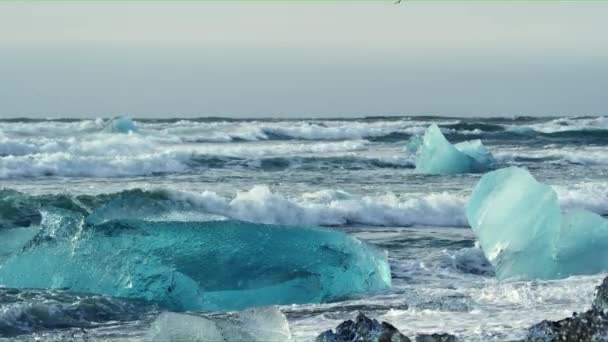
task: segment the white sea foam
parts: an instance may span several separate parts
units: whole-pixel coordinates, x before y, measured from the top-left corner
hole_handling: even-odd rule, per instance
[[[22,142],[16,141],[6,138],[0,138],[0,156],[13,155],[17,156],[30,154],[35,153],[38,149],[36,145],[26,142]]]
[[[597,276],[574,277],[559,281],[517,282],[500,282],[490,279],[475,286],[461,288],[452,292],[472,299],[472,311],[457,313],[439,310],[391,310],[379,317],[393,324],[404,333],[411,336],[417,333],[449,332],[467,341],[501,341],[522,339],[527,328],[545,319],[555,320],[570,316],[573,310],[585,310],[589,308],[595,288],[601,278]],[[443,290],[428,289],[429,297]],[[299,327],[292,327],[296,332]]]
[[[255,186],[251,190],[238,192],[234,198],[223,197],[213,192],[207,191],[199,194],[181,191],[169,191],[171,198],[178,201],[187,201],[210,213],[225,216],[229,218],[260,223],[294,225],[335,225],[356,224],[390,226],[429,225],[442,226],[466,226],[466,221],[463,210],[465,198],[459,196],[442,193],[421,194],[417,196],[400,196],[390,193],[378,196],[359,196],[340,191],[322,191],[302,194],[292,198],[271,192],[267,186]]]
[[[603,215],[608,215],[608,182],[585,182],[581,183],[577,183],[566,186],[553,186],[558,195],[559,200],[562,208],[583,208],[597,213]]]
[[[38,137],[43,136],[58,137],[82,134],[88,134],[102,131],[107,123],[107,120],[99,119],[93,120],[86,120],[70,122],[51,121],[31,122],[1,122],[2,134],[19,137]]]
[[[381,195],[359,195],[337,190],[324,190],[288,196],[271,191],[268,186],[258,185],[247,191],[238,191],[234,197],[219,195],[211,190],[198,193],[164,189],[173,201],[185,201],[208,213],[235,219],[260,223],[294,225],[320,225],[329,226],[353,224],[380,226],[409,226],[413,225],[458,227],[469,226],[464,213],[469,194],[457,193],[394,194],[389,192]],[[580,207],[602,214],[608,214],[608,184],[588,183],[568,187],[556,186],[562,208]]]
[[[321,121],[317,120],[295,121],[259,121],[237,122],[230,121],[208,122],[196,122],[183,120],[170,124],[145,124],[141,126],[149,132],[156,130],[164,134],[184,136],[190,141],[227,142],[235,140],[244,140],[251,141],[266,140],[275,138],[307,140],[355,140],[383,136],[393,133],[418,134],[424,132],[425,122],[405,120],[385,121]]]
[[[573,148],[574,147],[565,147],[555,148],[548,146],[542,149],[533,149],[520,147],[516,148],[497,149],[494,155],[499,162],[504,163],[516,163],[521,160],[531,160],[535,159],[542,161],[553,163],[565,163],[587,165],[600,165],[598,166],[608,165],[608,150],[604,147],[593,147],[589,146]]]
[[[579,118],[560,118],[536,124],[529,125],[529,127],[538,132],[547,133],[551,133],[571,131],[588,130],[608,129],[608,117],[604,116],[599,117]]]
[[[178,137],[137,134],[94,133],[89,135],[62,137],[33,137],[9,138],[0,136],[0,178],[37,177],[49,175],[69,176],[117,177],[147,175],[170,172],[182,173],[191,169],[193,159],[201,160],[207,157],[230,158],[240,158],[247,161],[241,164],[256,167],[255,158],[276,157],[313,156],[331,154],[345,155],[366,149],[369,143],[364,140],[352,140],[336,142],[277,142],[273,143],[185,144]]]
[[[39,154],[31,156],[10,156],[2,158],[0,165],[0,178],[29,177],[37,177],[54,175],[71,177],[75,176],[92,177],[117,177],[147,175],[171,172],[180,173],[188,170],[186,163],[190,159],[190,154],[177,153],[173,152],[144,154],[127,158],[122,156],[110,157],[84,156],[74,156],[64,152],[48,154]]]

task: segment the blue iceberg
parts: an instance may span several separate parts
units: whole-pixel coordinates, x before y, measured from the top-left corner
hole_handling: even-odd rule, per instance
[[[88,223],[81,214],[59,209],[44,213],[39,234],[0,264],[0,285],[22,288],[60,288],[80,292],[149,300],[175,311],[188,310],[232,310],[273,304],[314,303],[334,300],[358,293],[381,290],[391,287],[391,276],[386,253],[342,232],[320,228],[285,227],[232,221],[186,222],[127,220],[113,220],[95,225]]]
[[[120,133],[127,134],[132,132],[136,132],[138,131],[137,127],[135,123],[131,118],[124,116],[120,116],[112,119],[108,126],[108,130],[113,133]]]
[[[573,209],[561,213],[557,195],[550,186],[537,182],[529,172],[521,168],[511,167],[491,172],[484,175],[476,186],[470,198],[466,211],[468,221],[476,235],[486,256],[495,268],[497,277],[502,279],[510,277],[552,279],[574,275],[593,274],[608,270],[608,221],[596,214],[582,209]]]
[[[426,131],[421,141],[411,140],[407,147],[410,151],[416,148],[416,171],[420,173],[429,174],[445,174],[476,173],[488,171],[495,167],[496,162],[490,151],[482,144],[480,140],[476,140],[463,142],[453,145],[446,139],[439,128],[436,124],[432,124]]]

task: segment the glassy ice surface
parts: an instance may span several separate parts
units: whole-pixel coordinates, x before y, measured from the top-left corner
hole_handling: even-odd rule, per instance
[[[581,209],[571,209],[564,212],[561,218],[561,227],[560,234],[555,253],[555,258],[559,266],[559,270],[560,274],[565,276],[575,274],[593,274],[601,272],[606,272],[608,269],[608,220],[590,211]]]
[[[527,170],[521,168],[509,167],[485,174],[473,190],[467,208],[467,217],[488,259],[493,265],[499,278],[517,277],[522,278],[538,278],[551,279],[583,274],[593,274],[608,270],[608,222],[597,214],[581,209],[571,209],[562,214],[556,193],[550,186],[537,182]]]
[[[145,299],[174,310],[231,310],[261,305],[323,302],[346,297],[350,295],[387,289],[391,285],[390,270],[385,252],[344,233],[327,229],[274,226],[232,221],[188,222],[154,222],[133,220],[111,221],[98,225],[85,225],[82,215],[64,210],[58,210],[44,214],[41,233],[0,265],[0,284],[11,287],[63,289],[122,297]]]
[[[270,341],[281,342],[291,340],[291,334],[286,317],[277,307],[261,307],[221,316],[206,316],[168,312],[162,313],[152,324],[146,336],[146,341],[153,342],[210,342],[233,342],[263,342]]]

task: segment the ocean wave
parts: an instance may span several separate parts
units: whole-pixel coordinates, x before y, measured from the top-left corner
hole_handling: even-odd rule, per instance
[[[0,227],[22,227],[40,223],[39,210],[46,207],[58,207],[87,214],[96,223],[114,219],[136,218],[150,220],[167,220],[167,215],[171,215],[172,219],[201,220],[201,215],[191,215],[192,212],[215,215],[213,219],[220,217],[257,223],[278,224],[300,226],[336,226],[357,224],[364,225],[391,226],[429,225],[440,226],[467,226],[464,211],[465,197],[444,193],[416,194],[400,196],[390,193],[374,196],[363,196],[351,194],[343,191],[327,190],[305,193],[291,197],[272,192],[269,187],[260,185],[246,191],[239,191],[233,196],[223,196],[211,191],[197,193],[166,189],[147,191],[136,189],[117,193],[93,196],[46,195],[42,196],[32,196],[8,189],[0,191]]]
[[[529,127],[538,132],[545,133],[552,133],[572,131],[585,131],[589,130],[593,131],[598,130],[608,130],[608,117],[604,116],[600,116],[598,117],[586,117],[558,118],[547,121],[529,125]]]
[[[378,158],[350,155],[331,157],[290,157],[244,158],[195,154],[174,151],[172,152],[143,154],[131,157],[116,156],[112,157],[75,156],[64,153],[58,153],[29,156],[11,156],[2,158],[0,165],[0,179],[59,176],[66,177],[101,177],[106,178],[162,175],[170,173],[189,173],[201,171],[208,169],[222,169],[226,168],[235,169],[272,171],[295,170],[318,170],[337,169],[350,170],[373,169],[410,169],[414,167],[413,158],[406,156],[391,158]]]
[[[107,178],[163,175],[170,173],[196,173],[211,169],[255,170],[266,171],[301,170],[318,171],[335,169],[348,170],[401,169],[415,168],[415,155],[402,148],[392,146],[388,148],[371,145],[368,141],[357,140],[336,142],[257,144],[235,144],[221,145],[209,144],[190,146],[158,144],[146,138],[125,136],[121,139],[116,138],[104,140],[76,141],[53,140],[19,144],[0,140],[0,179],[58,176],[65,177],[100,177]],[[547,147],[540,149],[503,147],[499,148],[490,146],[491,150],[500,165],[524,165],[544,163],[570,165],[608,166],[608,155],[604,147]]]
[[[144,134],[159,136],[177,136],[188,142],[222,142],[245,141],[278,140],[356,140],[389,135],[395,133],[401,133],[407,136],[422,133],[424,129],[424,122],[412,121],[408,119],[393,121],[327,120],[235,120],[209,121],[183,120],[168,122],[159,122],[135,119],[138,129]],[[38,136],[55,137],[85,135],[104,132],[111,123],[110,119],[98,119],[94,120],[68,121],[0,122],[2,135],[17,137],[34,137]]]
[[[398,135],[405,139],[415,134],[419,134],[424,131],[424,127],[421,123],[413,122],[408,120],[367,122],[363,121],[332,121],[318,120],[269,122],[265,121],[235,122],[195,122],[183,120],[168,125],[154,124],[141,126],[151,132],[155,130],[163,134],[180,136],[191,142],[228,142],[274,140],[308,140],[312,141],[327,140],[356,140],[387,137],[394,135]]]
[[[363,119],[315,119],[283,120],[202,118],[198,119],[173,119],[169,120],[135,119],[136,124],[143,134],[161,137],[176,136],[184,142],[226,142],[280,140],[352,140],[365,139],[388,142],[406,140],[413,135],[422,134],[430,124],[435,123],[441,127],[444,133],[458,139],[465,139],[467,135],[490,139],[506,139],[537,138],[555,140],[589,139],[601,141],[608,139],[608,116],[593,117],[533,118],[452,118],[414,117],[382,117]],[[107,126],[111,123],[110,119],[80,120],[0,120],[0,136],[21,137],[57,137],[87,135],[107,131]]]
[[[158,312],[158,308],[154,305],[137,300],[122,299],[96,295],[73,293],[67,291],[57,290],[16,289],[0,287],[0,336],[7,337],[13,337],[18,335],[57,329],[78,328],[93,328],[115,324],[119,321],[127,321],[145,318]]]
[[[97,119],[93,120],[85,120],[39,121],[8,121],[1,122],[0,131],[0,136],[5,135],[15,137],[34,137],[45,136],[49,137],[66,136],[77,134],[89,134],[103,131],[108,121],[109,120]]]
[[[162,195],[162,204],[149,202],[144,205],[130,197],[131,193],[126,193],[128,197],[115,198],[92,212],[89,218],[97,223],[109,220],[136,217],[140,219],[153,220],[165,219],[166,213],[174,210],[202,212],[230,219],[259,223],[298,226],[339,226],[348,225],[397,226],[427,225],[438,226],[466,226],[466,219],[464,213],[464,197],[443,193],[437,193],[401,196],[391,193],[375,196],[366,196],[354,195],[343,191],[327,190],[303,193],[298,196],[290,197],[272,192],[268,186],[258,185],[247,191],[239,191],[232,197],[225,197],[211,191],[199,193],[166,189],[161,189],[151,192],[138,193],[146,196],[153,194]],[[131,208],[129,204],[144,209]]]
[[[468,247],[449,252],[444,250],[443,254],[442,265],[444,267],[449,267],[466,274],[471,274],[483,276],[494,276],[495,272],[493,266],[488,260],[480,247],[476,245],[475,247]]]
[[[0,164],[0,178],[34,177],[53,176],[84,177],[121,177],[170,173],[182,173],[188,170],[187,162],[192,156],[188,153],[182,153],[172,152],[143,154],[127,158],[120,156],[99,157],[95,156],[76,156],[63,152],[48,154],[38,154],[31,156],[11,156],[3,157]]]
[[[188,143],[181,136],[169,134],[147,134],[143,127],[140,134],[115,134],[104,132],[78,136],[55,137],[41,136],[26,136],[18,139],[0,135],[0,179],[12,178],[57,176],[66,177],[125,177],[162,175],[170,173],[194,173],[216,168],[271,171],[280,171],[289,169],[312,170],[345,169],[350,170],[391,168],[396,169],[415,167],[415,156],[405,150],[405,146],[391,141],[406,138],[399,133],[393,133],[368,140],[316,141],[304,141],[298,140],[219,143]],[[490,138],[490,148],[498,161],[504,165],[539,163],[583,165],[608,165],[606,150],[603,146],[585,146],[577,148],[570,146],[562,146],[558,143],[536,142],[537,147],[515,148],[508,146],[494,146]],[[473,132],[443,128],[451,141],[471,139],[479,128],[474,122],[460,128],[474,128]],[[444,125],[462,125],[466,123],[447,123]],[[504,130],[495,134],[506,134]]]
[[[273,192],[266,186],[255,186],[251,190],[238,192],[234,198],[229,199],[212,192],[205,192],[201,194],[174,191],[169,194],[172,199],[189,202],[209,212],[235,219],[261,223],[295,225],[315,225],[334,226],[356,224],[382,226],[408,226],[415,225],[460,226],[466,225],[463,209],[463,198],[445,193],[434,193],[415,196],[407,196],[401,197],[391,193],[378,196],[359,196],[340,191],[327,190],[303,194],[298,198],[289,198]]]
[[[501,163],[506,164],[537,163],[570,164],[596,166],[603,166],[608,165],[608,151],[603,147],[591,147],[569,148],[565,147],[557,148],[546,147],[542,149],[514,148],[498,149],[494,154],[495,158]]]
[[[58,176],[71,177],[116,177],[145,176],[172,173],[184,173],[211,168],[237,168],[270,171],[290,169],[318,169],[339,168],[343,169],[410,168],[414,165],[413,157],[399,151],[380,157],[369,151],[370,143],[365,140],[353,140],[330,142],[305,142],[210,144],[183,144],[173,138],[161,138],[139,134],[113,134],[101,133],[80,138],[28,138],[18,141],[0,137],[0,179],[5,178]]]
[[[360,195],[338,190],[325,190],[286,195],[272,191],[267,185],[257,185],[247,191],[238,191],[233,195],[224,196],[212,191],[192,192],[166,188],[147,190],[135,189],[109,194],[72,196],[63,194],[32,196],[8,189],[0,190],[0,228],[26,227],[40,223],[39,210],[48,207],[57,207],[89,215],[91,220],[98,222],[115,219],[133,218],[151,220],[213,220],[224,218],[259,223],[301,226],[334,226],[357,225],[384,226],[431,226],[464,227],[468,226],[464,211],[468,198],[468,193],[451,193],[445,192],[429,193]],[[567,186],[555,186],[562,208],[584,208],[602,215],[608,215],[608,185],[601,183],[580,183]]]
[[[601,215],[608,215],[608,183],[604,182],[587,182],[583,183],[573,184],[566,186],[553,186],[554,190],[557,192],[561,207],[564,208],[583,208],[592,211]]]

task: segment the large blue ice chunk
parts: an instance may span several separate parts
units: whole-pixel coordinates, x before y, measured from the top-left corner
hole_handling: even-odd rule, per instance
[[[44,214],[41,232],[20,251],[15,253],[0,265],[0,285],[31,288],[63,288],[75,291],[121,297],[146,299],[174,310],[231,310],[260,305],[321,302],[338,299],[353,294],[390,288],[391,278],[386,253],[347,234],[329,229],[274,226],[233,221],[193,222],[114,220],[96,225],[87,224],[81,215],[63,210]]]
[[[447,174],[470,173],[483,172],[491,169],[495,167],[496,161],[488,149],[482,144],[480,140],[476,140],[463,142],[453,145],[446,139],[437,125],[433,123],[426,131],[417,151],[416,162],[416,171],[420,173],[431,174]],[[408,149],[413,148],[408,145]]]
[[[125,133],[125,134],[133,132],[137,132],[137,126],[131,118],[124,116],[120,116],[112,119],[108,126],[109,131],[113,133]]]
[[[475,233],[486,256],[495,268],[497,277],[502,278],[516,277],[521,278],[537,278],[550,279],[582,274],[592,274],[608,270],[608,221],[598,215],[582,209],[575,209],[567,211],[562,214],[556,193],[550,186],[537,182],[529,172],[520,168],[510,167],[485,174],[476,186],[471,196],[466,210],[469,223]]]

